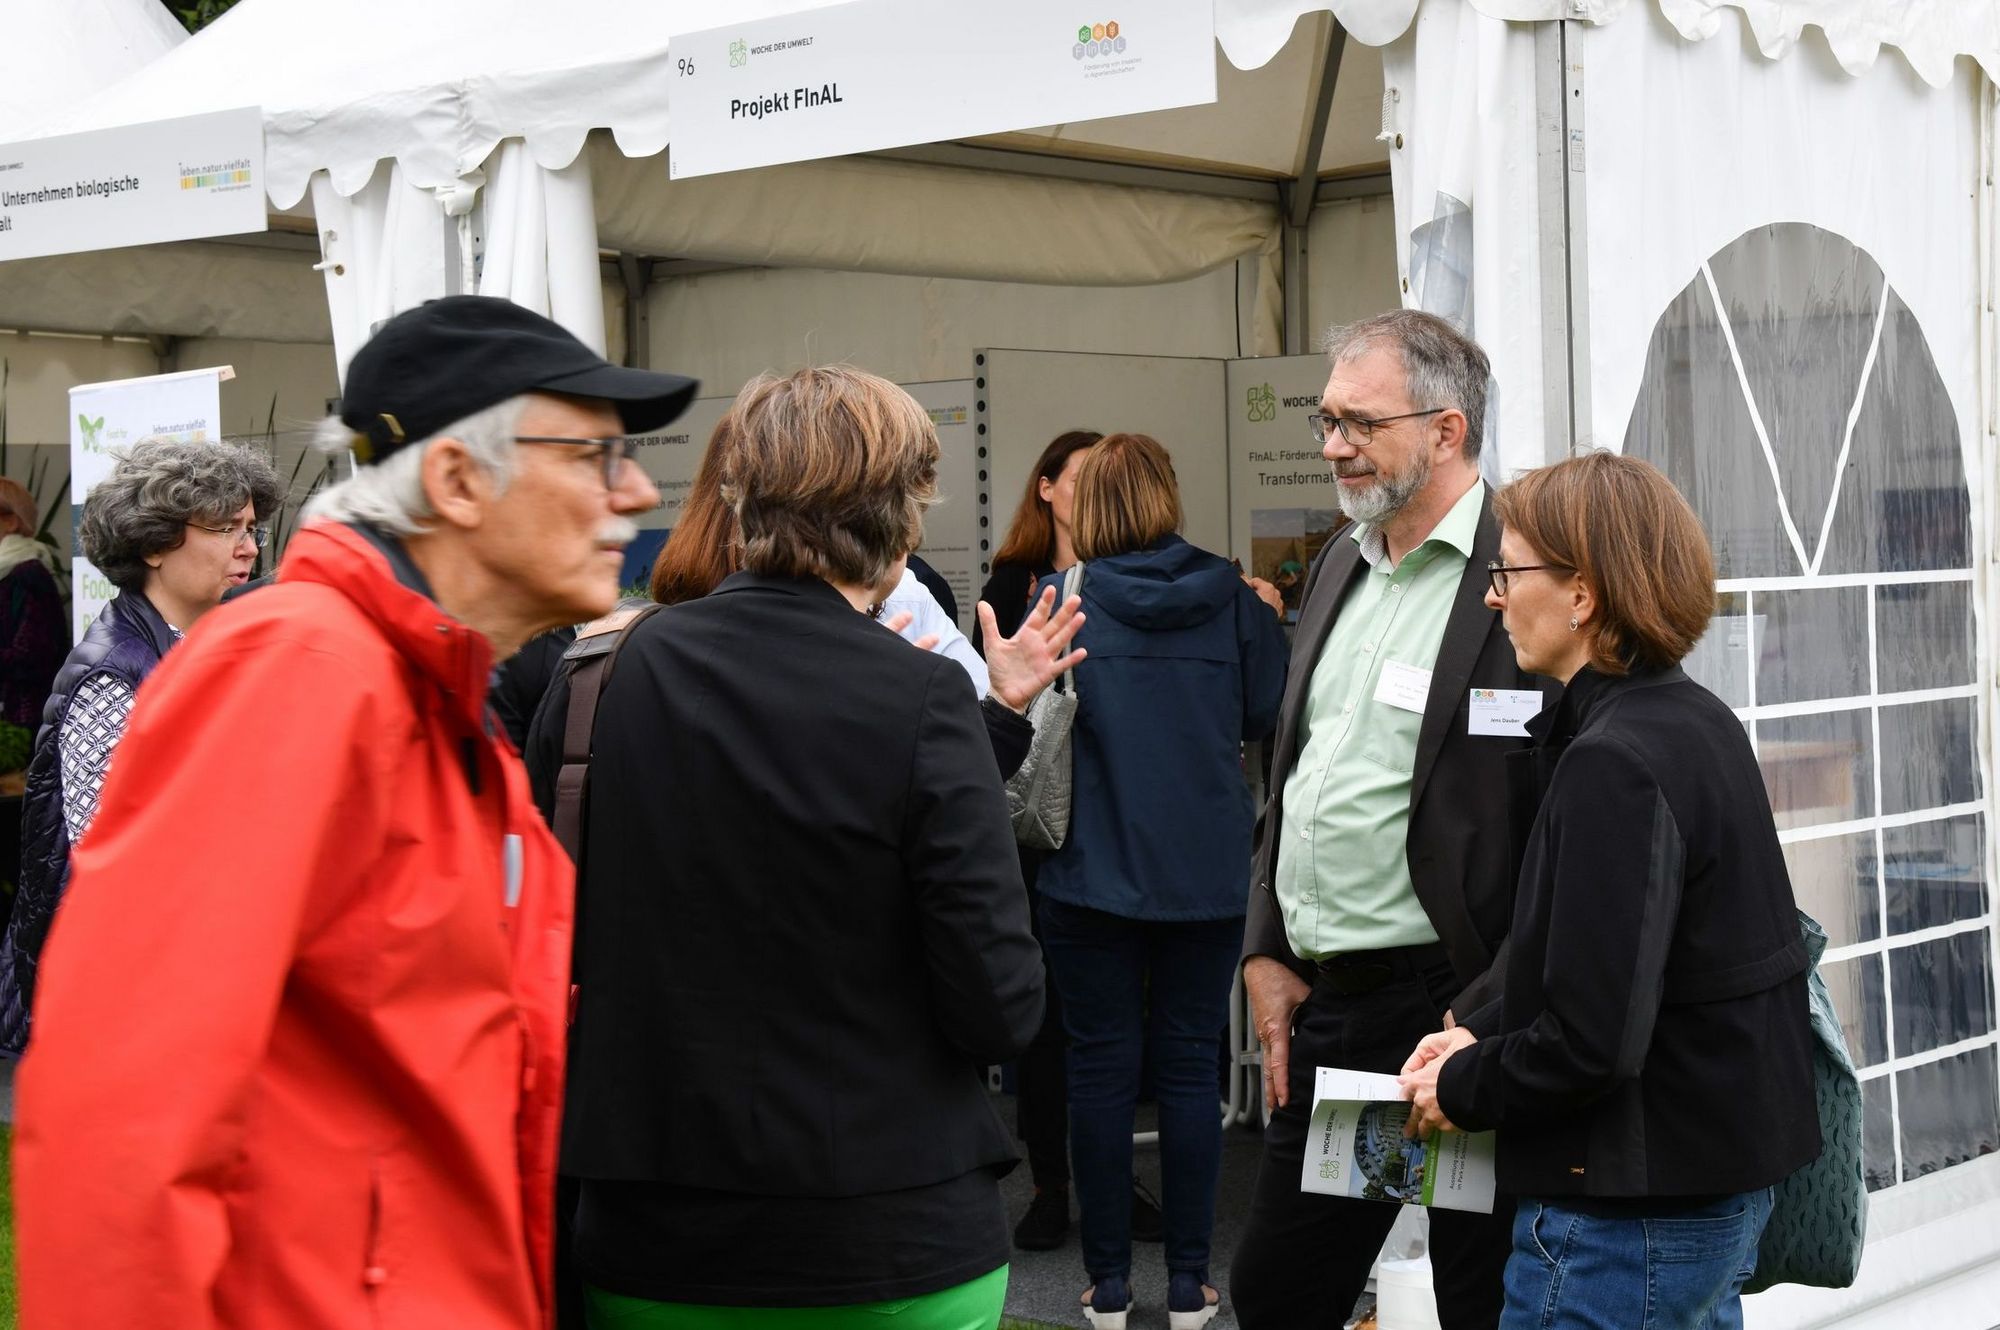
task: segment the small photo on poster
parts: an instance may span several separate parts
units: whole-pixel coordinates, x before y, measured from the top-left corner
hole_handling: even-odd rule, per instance
[[[1251,513],[1251,573],[1274,584],[1284,601],[1287,623],[1296,623],[1307,572],[1320,551],[1348,522],[1338,508],[1254,508]]]

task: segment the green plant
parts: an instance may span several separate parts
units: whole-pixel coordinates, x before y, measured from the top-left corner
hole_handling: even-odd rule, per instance
[[[32,754],[35,733],[28,728],[6,721],[0,721],[0,772],[12,772],[25,770]]]
[[[164,0],[166,6],[190,33],[196,32],[225,13],[235,4],[237,0],[199,0],[191,6],[172,3],[172,0]]]

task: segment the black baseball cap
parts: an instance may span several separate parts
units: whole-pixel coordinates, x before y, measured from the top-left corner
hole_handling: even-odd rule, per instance
[[[349,366],[339,418],[355,431],[354,452],[360,464],[379,462],[407,444],[429,438],[448,425],[522,393],[539,391],[603,400],[617,407],[627,433],[646,433],[681,415],[700,385],[692,378],[613,365],[555,322],[503,298],[459,294],[432,300],[389,319],[357,353]]]

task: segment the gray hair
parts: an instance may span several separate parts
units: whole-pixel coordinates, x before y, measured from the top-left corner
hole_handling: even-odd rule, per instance
[[[357,467],[351,477],[322,491],[307,505],[302,518],[370,525],[394,536],[420,535],[436,515],[423,487],[422,460],[431,444],[442,438],[457,439],[492,476],[502,492],[513,476],[516,446],[513,439],[528,398],[518,395],[445,426],[429,437],[400,449],[378,464]],[[329,417],[318,426],[313,446],[327,453],[343,453],[350,450],[355,432],[337,417]]]
[[[1445,319],[1419,310],[1397,309],[1327,330],[1320,343],[1332,366],[1352,361],[1386,343],[1397,348],[1412,406],[1416,410],[1457,408],[1467,423],[1462,453],[1469,460],[1477,459],[1482,444],[1490,366],[1486,352]]]
[[[248,502],[258,523],[267,519],[279,506],[284,491],[273,466],[260,450],[234,442],[191,442],[151,436],[117,453],[112,473],[92,489],[83,503],[78,538],[84,556],[122,591],[142,590],[149,570],[144,558],[180,547],[190,522],[222,525]]]

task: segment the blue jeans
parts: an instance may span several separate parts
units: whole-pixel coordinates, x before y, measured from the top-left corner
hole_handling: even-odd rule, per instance
[[[1142,1058],[1151,1065],[1159,1111],[1165,1258],[1168,1269],[1201,1272],[1206,1279],[1221,1151],[1217,1057],[1243,934],[1243,918],[1182,922],[1139,921],[1042,897],[1042,937],[1070,1039],[1068,1060],[1071,1167],[1079,1209],[1084,1263],[1089,1276],[1130,1275],[1133,1132]]]
[[[1612,1218],[1579,1212],[1557,1201],[1520,1200],[1516,1214],[1513,1251],[1505,1270],[1506,1301],[1500,1330],[1741,1330],[1741,1287],[1754,1271],[1759,1240],[1770,1213],[1771,1191],[1767,1188],[1704,1206],[1648,1218]]]

